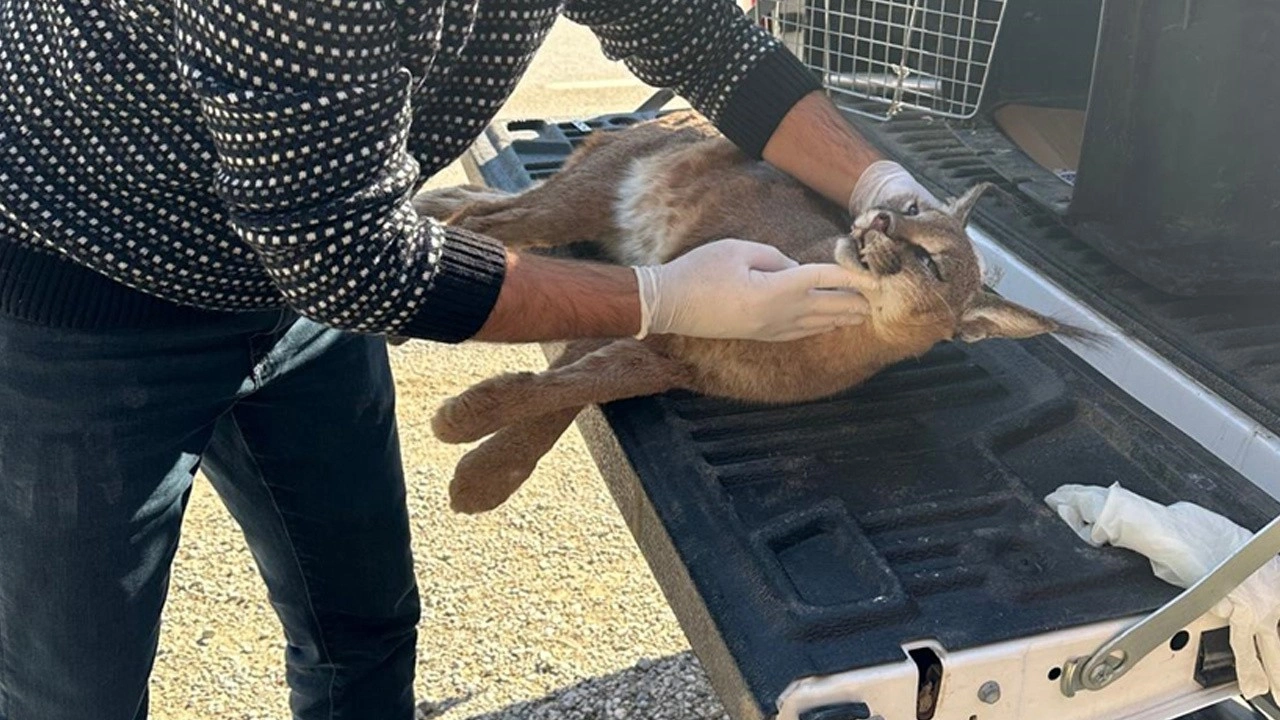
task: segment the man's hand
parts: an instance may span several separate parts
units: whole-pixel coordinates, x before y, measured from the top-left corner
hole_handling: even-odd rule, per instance
[[[533,342],[635,336],[670,333],[707,337],[782,341],[796,339],[862,321],[869,308],[865,298],[852,290],[857,277],[835,264],[799,265],[769,245],[730,239],[703,245],[668,263],[637,268],[509,252],[506,277],[492,313],[475,339],[490,342]]]
[[[731,338],[767,341],[788,341],[862,322],[869,308],[866,299],[853,290],[855,277],[836,264],[798,264],[771,246],[731,238],[701,246],[663,265],[635,267],[641,299],[642,324],[638,336],[667,333],[710,338]]]
[[[805,97],[790,110],[774,132],[764,150],[764,159],[771,164],[832,201],[846,206],[854,217],[871,207],[886,206],[906,213],[914,201],[922,209],[927,206],[940,207],[940,203],[898,164],[883,159],[882,155],[853,129],[827,97],[820,92]]]
[[[913,215],[928,208],[938,209],[942,204],[935,198],[898,163],[886,160],[882,160],[873,163],[863,172],[849,197],[847,207],[851,216],[856,218],[864,212],[876,208],[888,208],[906,215]]]

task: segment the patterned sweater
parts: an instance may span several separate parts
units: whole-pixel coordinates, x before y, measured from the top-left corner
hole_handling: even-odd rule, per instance
[[[746,18],[732,0],[0,0],[0,294],[0,312],[34,322],[63,327],[123,327],[189,320],[193,314],[291,307],[307,317],[341,328],[455,342],[471,337],[488,318],[504,276],[504,256],[497,242],[417,216],[408,201],[424,181],[464,152],[504,103],[559,13],[594,30],[609,58],[620,59],[647,84],[675,89],[748,153],[756,156],[791,105],[818,86],[796,58]]]

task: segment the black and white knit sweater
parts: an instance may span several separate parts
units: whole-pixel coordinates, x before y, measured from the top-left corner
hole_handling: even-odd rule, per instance
[[[793,56],[748,20],[731,0],[0,0],[0,312],[53,326],[118,327],[173,321],[194,314],[291,306],[306,316],[338,327],[449,341],[465,340],[480,328],[495,302],[505,269],[500,245],[417,216],[408,201],[422,182],[461,154],[499,110],[559,13],[594,30],[608,56],[622,60],[646,83],[675,89],[746,151],[757,156],[787,109],[818,85]]]

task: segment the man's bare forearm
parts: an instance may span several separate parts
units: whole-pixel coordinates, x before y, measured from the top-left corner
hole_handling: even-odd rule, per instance
[[[794,105],[779,125],[764,148],[763,157],[770,164],[835,202],[845,206],[857,181],[868,165],[884,158],[873,146],[855,132],[827,97],[820,91],[808,95]]]
[[[498,299],[488,319],[474,339],[491,342],[533,342],[593,338],[627,337],[636,334],[640,327],[641,310],[636,278],[633,270],[628,267],[554,258],[508,251],[506,273]]]

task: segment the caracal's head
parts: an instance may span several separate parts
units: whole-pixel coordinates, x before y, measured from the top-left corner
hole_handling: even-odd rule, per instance
[[[895,335],[909,334],[934,341],[957,340],[972,342],[993,337],[1022,338],[1054,332],[1083,337],[1087,333],[1007,301],[983,288],[982,266],[965,229],[974,205],[991,184],[981,183],[940,209],[927,208],[912,214],[889,209],[873,209],[855,218],[852,234],[839,242],[835,260],[847,269],[866,276],[865,288],[860,288],[872,307],[871,321],[879,332]]]

